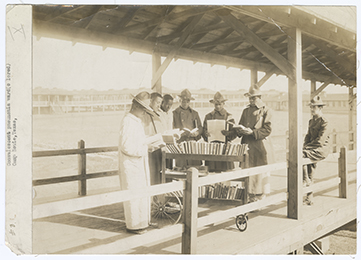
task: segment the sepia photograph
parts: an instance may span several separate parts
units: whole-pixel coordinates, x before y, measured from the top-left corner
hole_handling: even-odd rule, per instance
[[[15,254],[58,255],[340,255],[356,256],[357,252],[357,161],[356,18],[356,6],[264,5],[225,5],[208,5],[149,4],[145,5],[101,4],[10,4],[6,6],[5,115],[6,210],[5,219],[5,243]]]

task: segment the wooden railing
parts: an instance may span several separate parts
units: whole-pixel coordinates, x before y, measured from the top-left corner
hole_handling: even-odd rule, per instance
[[[33,186],[45,185],[58,183],[78,181],[79,183],[78,188],[78,195],[84,196],[87,194],[86,181],[89,179],[118,175],[118,170],[107,171],[91,173],[86,173],[86,154],[106,152],[114,152],[118,151],[118,146],[109,147],[89,148],[85,148],[85,143],[82,139],[78,143],[78,149],[71,149],[40,151],[33,151],[33,158],[58,156],[71,155],[78,154],[78,175],[65,176],[61,177],[33,180]]]
[[[288,200],[287,192],[281,192],[256,202],[243,205],[223,211],[215,212],[203,217],[198,218],[197,214],[198,204],[198,187],[215,183],[244,178],[262,173],[270,172],[287,168],[287,163],[283,162],[262,166],[244,169],[238,169],[214,175],[210,175],[203,177],[198,177],[198,171],[192,167],[187,173],[187,179],[173,182],[150,186],[143,189],[141,193],[130,190],[116,191],[98,195],[84,196],[78,198],[34,205],[33,214],[33,219],[46,217],[80,210],[117,203],[139,198],[152,196],[182,190],[184,195],[183,201],[184,207],[183,212],[184,220],[183,224],[178,224],[159,230],[155,230],[153,235],[154,239],[164,239],[178,234],[182,231],[182,254],[192,254],[196,253],[197,229],[201,227],[234,217],[238,215],[279,203]],[[59,182],[72,181],[79,181],[80,185],[79,189],[82,196],[86,194],[85,190],[86,186],[84,183],[87,179],[115,175],[117,171],[86,174],[85,169],[87,153],[106,152],[114,152],[118,147],[89,148],[84,148],[84,141],[80,141],[78,149],[73,149],[53,151],[40,151],[32,153],[34,157],[67,155],[68,154],[78,154],[79,168],[79,175],[48,179],[49,180],[34,180],[34,185],[41,185]],[[346,147],[341,149],[338,165],[338,171],[339,177],[333,179],[318,183],[304,189],[304,194],[311,191],[314,192],[331,188],[339,183],[339,198],[347,198],[347,189],[348,185],[347,172]],[[312,163],[314,162],[304,158],[303,164]]]

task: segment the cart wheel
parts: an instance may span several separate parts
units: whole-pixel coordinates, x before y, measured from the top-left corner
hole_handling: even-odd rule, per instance
[[[164,226],[177,224],[180,220],[182,216],[183,206],[180,198],[173,191],[171,193],[153,196],[151,204],[151,212],[152,222],[158,223],[159,228]]]
[[[236,219],[236,225],[238,229],[242,232],[246,230],[247,228],[248,216],[247,214],[241,215],[237,216]]]

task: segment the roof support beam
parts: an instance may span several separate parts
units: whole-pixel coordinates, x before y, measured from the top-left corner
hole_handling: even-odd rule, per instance
[[[195,16],[187,27],[182,35],[177,42],[173,49],[158,69],[156,73],[153,76],[153,77],[151,84],[152,89],[153,87],[156,83],[175,56],[178,51],[182,46],[186,40],[189,35],[193,30],[199,21],[200,21],[204,14],[200,14],[196,16]]]
[[[288,41],[288,57],[289,61],[295,69],[293,77],[288,79],[289,111],[289,158],[288,162],[287,185],[288,194],[287,207],[287,214],[288,218],[297,219],[301,219],[301,211],[303,204],[303,184],[302,171],[303,167],[302,162],[302,91],[301,87],[302,81],[302,48],[301,31],[297,28],[292,28],[289,32],[290,37]]]
[[[317,90],[312,93],[311,94],[311,99],[320,94],[330,83],[328,82],[324,82]]]
[[[217,14],[238,33],[245,36],[246,40],[259,50],[266,57],[290,78],[294,80],[295,73],[295,69],[293,65],[289,63],[286,59],[260,38],[256,34],[240,21],[232,15],[227,11],[222,10],[217,12]]]
[[[266,83],[269,78],[271,78],[274,73],[279,70],[277,67],[274,67],[274,68],[270,70],[267,72],[266,73],[257,83],[258,87],[260,87],[265,83]]]

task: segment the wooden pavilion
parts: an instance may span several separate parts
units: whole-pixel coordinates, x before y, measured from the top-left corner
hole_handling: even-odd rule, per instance
[[[356,32],[342,27],[301,7],[291,6],[166,6],[73,5],[69,6],[51,5],[32,6],[33,33],[36,38],[48,37],[71,41],[74,45],[78,42],[102,46],[104,50],[109,47],[151,54],[153,63],[153,76],[151,84],[153,89],[162,92],[162,75],[173,60],[181,59],[244,69],[251,70],[251,83],[261,86],[274,74],[288,76],[289,98],[289,155],[287,179],[287,218],[302,220],[302,198],[303,194],[302,179],[302,97],[301,80],[311,80],[311,96],[317,95],[330,84],[338,84],[348,88],[350,101],[349,127],[351,131],[355,124],[352,113],[355,108],[356,68]],[[183,252],[194,253],[191,241],[189,248]],[[258,70],[266,74],[261,78],[256,77]],[[323,82],[320,87],[316,89],[316,82]]]

